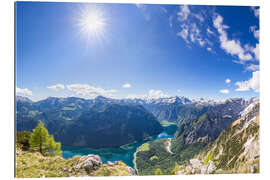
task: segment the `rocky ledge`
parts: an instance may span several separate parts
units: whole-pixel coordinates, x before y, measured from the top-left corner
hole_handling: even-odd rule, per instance
[[[190,159],[188,164],[184,166],[181,166],[178,168],[182,170],[178,171],[178,174],[211,174],[215,172],[216,168],[216,167],[213,161],[209,160],[207,164],[203,164],[197,159]]]
[[[78,169],[83,169],[88,173],[91,175],[97,176],[101,175],[102,176],[114,176],[119,175],[112,172],[114,172],[118,171],[119,174],[120,175],[127,176],[132,176],[136,175],[135,170],[127,165],[121,161],[113,161],[115,162],[108,161],[107,164],[103,164],[101,158],[97,155],[90,154],[86,156],[82,156],[80,159],[80,163],[76,164],[74,167],[74,169],[80,170]]]

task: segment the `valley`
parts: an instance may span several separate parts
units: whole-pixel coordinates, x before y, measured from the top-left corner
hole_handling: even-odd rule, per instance
[[[124,163],[135,170],[138,175],[151,175],[155,174],[156,169],[160,169],[163,174],[174,174],[184,167],[188,166],[190,159],[198,156],[209,148],[212,143],[228,128],[240,118],[245,116],[256,103],[258,103],[258,98],[244,99],[240,98],[228,99],[223,101],[205,100],[192,100],[182,97],[176,97],[147,100],[139,99],[112,99],[99,96],[94,99],[70,98],[55,98],[51,97],[41,101],[35,102],[25,98],[17,98],[16,122],[18,131],[31,131],[39,121],[43,121],[49,132],[53,134],[56,140],[62,142],[62,157],[67,160],[77,156],[86,156],[90,154],[98,155],[104,164],[107,163],[120,161]],[[231,169],[236,167],[231,166]]]
[[[175,133],[177,125],[173,124],[172,125],[164,127],[164,131],[159,134],[159,135],[148,138],[141,141],[129,144],[126,144],[118,148],[107,148],[97,149],[85,148],[66,146],[62,146],[62,157],[66,159],[71,158],[77,155],[81,155],[96,154],[100,156],[103,163],[107,163],[109,161],[113,162],[114,161],[122,161],[129,166],[134,168],[134,164],[133,159],[134,161],[134,156],[133,156],[137,149],[139,147],[143,144],[161,139],[168,139],[173,138],[174,133]],[[172,131],[172,129],[175,130],[175,131]]]

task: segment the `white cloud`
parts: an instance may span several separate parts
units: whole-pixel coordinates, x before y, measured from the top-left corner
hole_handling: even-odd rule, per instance
[[[215,18],[214,16],[213,24],[219,33],[220,47],[227,53],[231,55],[237,55],[240,60],[245,61],[251,60],[252,58],[251,54],[245,51],[245,50],[241,45],[240,41],[232,39],[233,40],[229,40],[227,36],[227,32],[224,30],[229,27],[223,24],[223,17],[217,14]]]
[[[32,91],[28,90],[30,89],[25,88],[23,89],[16,87],[16,94],[26,96],[32,96]]]
[[[256,71],[252,73],[252,78],[246,81],[240,81],[235,83],[236,86],[238,86],[238,88],[234,90],[239,91],[247,91],[251,89],[252,89],[256,92],[259,92],[260,87],[259,76],[259,71]]]
[[[252,48],[252,51],[255,55],[255,57],[258,61],[260,57],[259,58],[260,54],[259,49],[259,44],[257,43],[255,48]]]
[[[93,98],[100,95],[102,96],[109,97],[114,97],[117,90],[111,89],[113,90],[106,90],[102,88],[98,88],[91,86],[87,84],[71,84],[66,86],[68,90],[75,92],[77,96],[85,98]]]
[[[176,14],[178,15],[178,19],[179,21],[183,21],[187,20],[188,16],[189,16],[190,12],[188,5],[181,5],[180,7],[180,11]]]
[[[207,47],[207,51],[211,52],[212,50],[212,48],[211,47]]]
[[[148,94],[148,98],[153,99],[155,99],[167,97],[169,96],[162,91],[160,90],[156,90],[152,89],[150,90],[149,90]]]
[[[198,40],[197,38],[197,40],[199,44],[199,45],[203,47],[205,45],[205,41],[199,38]]]
[[[148,94],[131,94],[127,96],[127,98],[132,99],[140,98],[141,99],[157,99],[161,98],[170,97],[161,90],[156,90],[152,89],[148,91]]]
[[[161,10],[164,14],[168,14],[166,13],[168,12],[166,8],[162,7],[161,6]]]
[[[225,94],[228,94],[230,91],[227,89],[222,89],[218,92]]]
[[[47,88],[51,89],[55,91],[59,91],[65,89],[65,86],[62,84],[55,84],[57,85],[48,86]]]
[[[127,83],[125,84],[124,85],[123,83],[122,88],[131,88],[131,84]]]
[[[201,22],[205,21],[204,20],[204,16],[203,18],[202,14],[197,14],[193,13],[191,14]]]
[[[193,42],[197,41],[198,42],[200,46],[204,46],[205,42],[202,38],[200,34],[201,31],[199,29],[195,23],[191,23],[193,24],[190,24],[191,30],[190,30],[191,32],[190,37],[192,41]]]
[[[259,65],[253,64],[251,64],[247,66],[246,69],[248,71],[255,71],[259,70]]]
[[[228,77],[225,81],[225,83],[229,84],[231,81]]]
[[[135,4],[138,9],[142,15],[145,19],[146,21],[150,21],[151,17],[151,15],[147,8],[148,6],[144,4]]]
[[[213,45],[212,42],[207,39],[202,37],[201,35],[201,31],[200,30],[196,24],[197,23],[191,23],[187,24],[182,24],[181,26],[182,30],[176,34],[185,40],[185,42],[189,44],[191,40],[192,43],[196,43],[202,47],[203,47],[207,44],[211,46]]]
[[[254,54],[255,58],[255,59],[259,61],[259,53],[260,55],[259,50],[259,43],[257,43],[255,47],[253,47],[247,44],[245,45],[245,49],[250,52]]]
[[[213,45],[213,43],[205,37],[203,36],[203,32],[201,31],[207,31],[206,29],[204,30],[202,21],[203,22],[205,20],[204,18],[204,14],[202,11],[198,11],[195,13],[190,11],[189,7],[187,6],[180,6],[180,10],[178,13],[178,20],[181,24],[180,26],[181,28],[177,35],[184,39],[187,44],[190,45],[191,42],[200,46],[206,48]],[[209,51],[210,50],[209,47],[207,50]],[[212,51],[210,51],[210,52],[214,52]],[[210,46],[205,46],[208,45]]]
[[[180,26],[182,27],[182,30],[176,34],[181,37],[188,43],[189,43],[188,38],[189,30],[187,26],[185,25]]]
[[[213,34],[215,33],[208,27],[207,29],[207,33],[212,35]]]
[[[257,26],[251,26],[250,29],[251,32],[253,32],[254,37],[259,40],[259,38],[260,32],[258,28],[256,31]]]
[[[173,16],[170,16],[169,19],[169,24],[172,29],[173,23],[172,25],[173,20]]]
[[[259,8],[251,7],[252,11],[253,11],[255,16],[258,17],[259,17],[260,12]]]

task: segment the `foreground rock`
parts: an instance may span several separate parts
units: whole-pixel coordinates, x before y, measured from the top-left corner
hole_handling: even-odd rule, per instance
[[[184,166],[180,166],[181,171],[178,171],[178,174],[213,174],[215,172],[216,168],[216,167],[213,161],[209,160],[210,161],[206,164],[202,164],[200,160],[198,159],[190,159],[189,164]]]
[[[83,168],[89,173],[98,169],[102,166],[102,162],[101,158],[97,155],[89,154],[91,155],[83,156],[80,158],[81,163],[77,164],[75,167],[75,169],[78,169]]]
[[[100,157],[96,155],[91,154],[86,156],[75,156],[71,158],[65,159],[63,157],[59,156],[52,157],[48,156],[43,156],[41,153],[37,152],[22,151],[17,145],[16,148],[16,165],[16,178],[30,178],[53,177],[76,177],[99,176],[131,176],[136,175],[134,170],[121,161],[109,162],[107,164],[103,164]]]

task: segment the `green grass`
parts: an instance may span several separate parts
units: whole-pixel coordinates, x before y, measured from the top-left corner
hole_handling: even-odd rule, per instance
[[[205,114],[201,115],[195,123],[194,126],[196,126],[202,122],[207,116],[207,113],[203,113]]]
[[[149,143],[145,143],[143,144],[139,147],[138,151],[149,151],[150,150],[149,145]]]
[[[109,166],[106,164],[101,167],[96,171],[90,174],[93,176],[128,176],[129,174],[127,166],[122,162],[121,161],[115,166]]]
[[[150,158],[151,161],[155,159],[157,159],[159,158],[155,155],[151,157]]]
[[[213,153],[209,153],[205,159],[204,162],[205,165],[207,165],[210,160],[213,161],[214,160],[213,155]]]
[[[82,168],[78,169],[73,168],[82,161],[80,161],[81,156],[74,156],[73,158],[65,159],[60,156],[50,157],[44,156],[38,152],[33,152],[23,151],[17,147],[15,152],[19,153],[16,156],[16,178],[29,178],[52,177],[68,177],[75,176],[75,177],[84,176],[128,176],[129,172],[127,166],[123,162],[119,162],[116,166],[108,166],[107,164],[103,164],[98,170],[94,171],[89,174]]]
[[[20,153],[16,156],[16,177],[19,178],[36,178],[45,176],[46,177],[61,177],[78,176],[82,175],[83,176],[87,175],[87,172],[82,169],[78,170],[76,170],[72,167],[79,163],[80,156],[77,156],[70,159],[64,159],[60,156],[50,157],[45,157],[41,154],[38,152],[33,153],[25,151],[23,151],[18,148],[16,148],[16,152]]]
[[[162,120],[161,123],[162,126],[167,126],[176,124],[178,123],[172,122],[170,122],[166,120]]]

